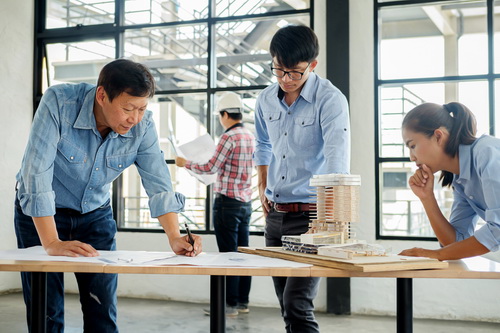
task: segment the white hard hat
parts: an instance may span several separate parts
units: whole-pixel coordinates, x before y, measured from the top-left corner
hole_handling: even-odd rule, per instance
[[[239,95],[233,92],[227,92],[222,95],[219,97],[215,113],[216,114],[218,115],[221,111],[224,111],[230,113],[243,113],[243,106],[242,101]]]

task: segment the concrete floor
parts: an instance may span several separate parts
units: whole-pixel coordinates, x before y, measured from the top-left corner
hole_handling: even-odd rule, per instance
[[[153,332],[192,333],[204,333],[209,332],[210,321],[208,316],[204,315],[202,308],[209,308],[208,304],[198,304],[168,301],[125,298],[119,298],[118,305],[118,320],[121,333],[148,333]],[[395,317],[388,317],[355,315],[347,316],[336,316],[318,312],[316,315],[322,332],[349,333],[385,333],[396,332]],[[226,324],[227,332],[236,333],[284,333],[284,326],[278,309],[268,308],[250,307],[250,313],[240,315],[235,318],[227,318]],[[426,320],[415,319],[414,324],[414,333],[450,333],[487,333],[500,332],[500,324],[456,321]],[[21,293],[0,295],[0,333],[13,333],[26,332],[24,304]],[[82,321],[79,303],[76,295],[66,295],[66,333],[82,332]]]

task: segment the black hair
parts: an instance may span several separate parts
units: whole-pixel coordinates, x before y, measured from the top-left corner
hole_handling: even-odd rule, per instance
[[[224,116],[224,113],[227,113],[228,117],[234,120],[238,120],[239,121],[243,119],[243,114],[239,112],[237,113],[230,113],[226,111],[222,110],[220,112],[221,117],[222,116]]]
[[[103,87],[110,101],[110,102],[116,97],[125,92],[132,96],[139,97],[153,97],[155,92],[155,82],[153,76],[146,66],[126,59],[117,59],[105,65],[100,72],[97,85]]]
[[[311,28],[303,25],[289,25],[278,30],[273,37],[270,44],[270,53],[273,58],[276,58],[277,64],[286,68],[294,68],[299,62],[307,62],[309,63],[315,60],[319,54],[319,44],[317,36]]]
[[[449,133],[449,138],[445,148],[445,153],[452,157],[456,157],[460,144],[471,145],[476,139],[476,133],[477,129],[476,120],[472,112],[463,104],[456,102],[453,102],[443,105],[431,103],[425,103],[418,106],[408,112],[403,121],[402,127],[417,133],[422,133],[430,138],[434,135],[434,131],[441,127],[445,127]],[[443,170],[439,179],[442,183],[442,186],[451,186],[453,179],[453,173]]]

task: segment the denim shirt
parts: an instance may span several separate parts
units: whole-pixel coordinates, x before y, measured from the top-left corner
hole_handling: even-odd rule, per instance
[[[311,73],[304,85],[299,96],[290,107],[284,101],[284,94],[277,82],[263,90],[257,99],[255,114],[256,140],[256,148],[254,156],[255,165],[268,165],[266,196],[269,200],[280,203],[301,202],[310,202],[312,193],[309,181],[313,175],[318,174],[341,173],[345,174],[350,172],[350,127],[347,101],[344,95],[329,81]]]
[[[24,214],[34,217],[51,216],[55,215],[55,208],[69,208],[84,213],[92,211],[106,203],[110,198],[110,185],[129,165],[136,165],[148,196],[151,216],[156,217],[171,212],[181,212],[184,206],[184,196],[173,191],[169,172],[159,145],[151,110],[147,111],[141,121],[123,136],[112,131],[103,139],[97,129],[93,111],[96,89],[94,85],[82,84],[64,84],[51,87],[45,92],[35,115],[21,168],[17,175],[18,187],[17,196]]]
[[[456,232],[456,241],[460,241],[473,236],[483,245],[491,251],[497,251],[500,247],[500,177],[499,173],[500,167],[500,139],[483,135],[471,145],[459,145],[459,157],[460,175],[454,175],[453,185],[454,193],[454,200],[450,218],[450,222]],[[475,227],[479,216],[487,223],[475,232]]]

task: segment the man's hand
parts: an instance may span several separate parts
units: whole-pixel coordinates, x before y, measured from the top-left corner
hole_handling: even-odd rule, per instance
[[[189,239],[188,235],[177,237],[170,240],[170,245],[175,254],[184,255],[194,257],[202,252],[202,239],[199,235],[191,234],[194,241],[194,247],[189,243]]]
[[[52,256],[60,256],[79,257],[77,256],[92,257],[99,256],[99,252],[90,245],[79,241],[61,241],[59,238],[54,218],[53,216],[47,216],[43,217],[33,217],[33,221],[42,245],[47,253]]]
[[[88,244],[78,241],[67,241],[55,240],[44,247],[47,253],[52,256],[58,256],[79,257],[77,256],[92,257],[99,256],[98,251]]]
[[[267,198],[265,195],[266,186],[259,186],[259,198],[261,202],[263,211],[265,217],[267,217],[268,214],[272,207],[271,208],[271,203]]]
[[[187,161],[185,158],[177,156],[175,159],[175,162],[176,166],[180,167],[184,167],[186,165]]]
[[[258,167],[257,165],[258,184],[259,198],[261,202],[263,211],[265,218],[268,214],[272,207],[270,202],[267,198],[265,194],[267,186],[267,180],[268,166],[266,165],[259,165]]]

